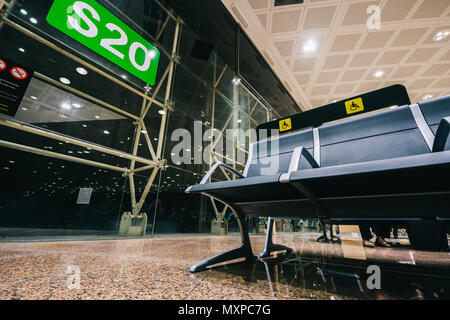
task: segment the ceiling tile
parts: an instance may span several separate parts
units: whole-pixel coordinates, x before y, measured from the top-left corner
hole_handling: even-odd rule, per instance
[[[350,67],[355,67],[370,66],[373,62],[377,56],[379,54],[376,52],[372,52],[368,53],[362,53],[355,55],[351,63],[350,62]]]
[[[447,52],[447,53],[443,55],[440,59],[442,61],[446,60],[450,60],[450,50],[448,51]]]
[[[361,36],[360,34],[349,34],[347,35],[342,35],[336,36],[336,37],[332,46],[330,50],[331,52],[346,51],[350,51],[354,49],[358,42]]]
[[[418,49],[407,59],[406,63],[420,62],[428,61],[441,49],[439,48],[420,48],[422,49]]]
[[[286,56],[290,56],[292,55],[292,51],[294,44],[294,40],[286,40],[284,41],[280,41],[274,42],[274,44],[277,48],[281,56],[286,57]]]
[[[253,9],[264,9],[269,7],[270,0],[248,0],[248,1],[250,5]]]
[[[333,71],[329,72],[321,72],[317,80],[318,83],[331,83],[336,82],[338,77],[340,73],[340,71]]]
[[[351,84],[341,84],[337,85],[334,91],[335,94],[345,94],[350,97],[351,95],[352,97],[351,93],[354,89],[355,88],[355,84],[353,83]]]
[[[349,7],[342,23],[343,26],[355,25],[366,24],[368,17],[367,12],[367,8],[371,5],[379,5],[379,1],[372,1],[370,2],[358,3],[354,3],[349,6]]]
[[[450,87],[450,78],[444,78],[440,80],[434,85],[433,84],[433,88],[445,88],[447,91]]]
[[[365,73],[366,73],[366,69],[356,69],[358,70],[354,70],[346,71],[341,78],[340,81],[359,81],[363,78]]]
[[[399,21],[405,19],[408,14],[416,3],[419,1],[417,0],[388,0],[383,8],[381,16],[381,20],[390,22],[391,21]]]
[[[433,1],[425,0],[427,1],[423,1],[423,3],[416,12],[413,16],[413,19],[424,18],[429,18],[438,17],[442,15],[449,6],[450,8],[450,4],[449,0],[431,0]]]
[[[409,52],[409,50],[395,50],[393,51],[389,51],[384,54],[378,62],[378,65],[385,65],[396,64],[400,63],[403,59]]]
[[[308,8],[306,12],[305,22],[303,27],[305,30],[325,28],[328,28],[330,25],[336,12],[337,6],[329,6],[331,7],[312,8]]]
[[[266,31],[267,29],[267,16],[269,15],[265,14],[261,14],[256,16],[258,17],[258,18],[263,26]]]
[[[298,83],[302,86],[303,86],[307,84],[311,76],[311,74],[309,73],[305,74],[299,74],[295,75],[295,77]]]
[[[327,95],[331,92],[332,86],[330,85],[325,85],[321,86],[315,86],[312,92],[313,97],[314,96],[321,95]]]
[[[392,74],[392,78],[412,78],[415,74],[420,68],[422,66],[403,66],[405,67],[401,67]]]
[[[356,95],[363,94],[377,90],[381,85],[383,83],[379,82],[363,82],[356,90]]]
[[[384,48],[394,34],[394,31],[378,31],[374,32],[369,33],[361,46],[361,49],[369,49],[380,48]]]
[[[450,69],[450,64],[436,64],[427,69],[427,71],[423,73],[423,76],[441,76],[447,73]]]
[[[427,28],[418,28],[416,29],[411,29],[403,30],[398,36],[393,43],[392,46],[401,46],[414,45],[418,43],[419,41],[423,36],[427,30]]]
[[[277,33],[292,32],[297,30],[300,20],[301,10],[290,10],[292,11],[281,12],[277,12],[273,14],[272,21],[272,28],[271,33]]]
[[[432,78],[434,79],[421,79],[417,80],[413,83],[410,85],[408,85],[408,90],[420,90],[428,88],[436,79],[437,78]]]
[[[329,56],[326,61],[323,67],[323,69],[327,69],[342,68],[346,63],[349,57],[349,55],[336,55],[332,56]]]
[[[316,63],[316,58],[301,58],[295,60],[293,71],[296,72],[308,71],[312,71],[314,69],[315,61]]]

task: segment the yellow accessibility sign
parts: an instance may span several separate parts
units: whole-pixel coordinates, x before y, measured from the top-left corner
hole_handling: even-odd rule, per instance
[[[288,131],[292,129],[292,122],[291,118],[287,118],[289,119],[286,119],[279,121],[279,124],[280,132]]]
[[[348,114],[352,114],[364,111],[364,106],[362,98],[356,98],[358,99],[350,100],[345,102],[346,109],[346,113]]]

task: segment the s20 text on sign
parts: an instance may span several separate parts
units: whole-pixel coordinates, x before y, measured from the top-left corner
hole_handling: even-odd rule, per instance
[[[47,17],[47,22],[52,26],[74,39],[148,84],[152,86],[155,84],[156,77],[160,54],[159,50],[105,8],[93,0],[85,0],[81,1],[71,0],[55,0],[51,8]]]

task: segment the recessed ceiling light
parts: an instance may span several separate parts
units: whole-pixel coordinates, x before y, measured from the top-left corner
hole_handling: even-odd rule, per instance
[[[165,115],[166,113],[166,111],[164,110],[160,110],[157,112],[161,115]]]
[[[109,135],[111,133],[107,130],[105,130],[102,132],[106,135]]]
[[[38,98],[34,96],[30,96],[30,98],[34,100],[38,100]]]
[[[316,52],[318,48],[318,46],[317,41],[313,40],[314,39],[310,39],[306,41],[303,46],[302,49],[304,53],[309,53]]]
[[[75,108],[80,109],[81,107],[82,106],[78,103],[74,103],[71,105]]]
[[[23,111],[28,111],[28,109],[26,108],[22,108]]]
[[[68,109],[66,110],[71,109],[71,105],[68,103],[62,103],[61,106],[63,109]]]
[[[121,77],[126,80],[127,79],[129,78],[125,75],[122,75]]]
[[[25,9],[21,9],[20,11],[23,15],[27,15],[28,13]]]
[[[79,68],[76,68],[76,70],[79,74],[83,75],[87,75],[88,73],[88,72],[85,68],[81,67],[77,67]]]
[[[87,128],[87,125],[83,124],[82,126],[85,128]]]
[[[71,84],[71,81],[68,79],[64,77],[62,77],[58,80],[64,84],[69,85]]]
[[[434,95],[430,94],[425,94],[427,95],[423,96],[422,100],[426,100],[430,99],[434,97]]]
[[[384,71],[380,71],[382,70],[375,72],[374,77],[379,78],[383,76],[384,75]]]
[[[439,32],[438,32],[434,35],[433,40],[436,41],[441,41],[448,37],[450,34],[450,30],[444,30]]]
[[[143,134],[146,134],[148,132],[145,130],[141,130],[142,135]]]
[[[25,49],[23,48],[19,48],[18,50],[23,53],[25,52]]]
[[[37,24],[38,20],[37,22],[37,19],[33,18],[30,18],[30,22],[34,23],[32,24]]]
[[[96,115],[95,117],[96,119],[100,119],[100,116]]]

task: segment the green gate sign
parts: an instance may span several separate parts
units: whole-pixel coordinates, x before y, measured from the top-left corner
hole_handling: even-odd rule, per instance
[[[160,54],[159,50],[123,22],[112,13],[93,0],[85,0],[81,1],[73,0],[55,0],[51,8],[47,17],[47,22],[52,26],[74,39],[148,84],[153,86],[155,83]]]

